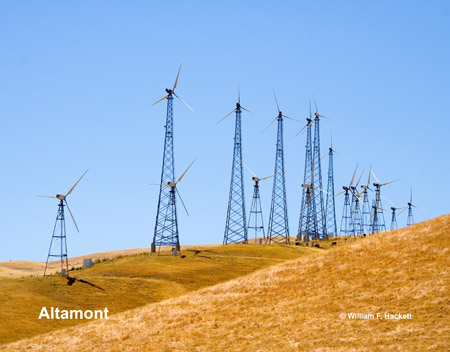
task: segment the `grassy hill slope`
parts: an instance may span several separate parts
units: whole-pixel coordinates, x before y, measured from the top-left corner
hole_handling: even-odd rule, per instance
[[[42,279],[37,277],[0,278],[0,343],[15,341],[65,327],[85,322],[81,320],[37,320],[42,307],[57,307],[61,309],[88,309],[92,310],[108,308],[111,315],[130,309],[182,295],[191,291],[230,280],[287,260],[323,251],[318,249],[288,246],[244,245],[210,246],[193,248],[182,251],[182,256],[174,257],[167,252],[160,256],[144,253],[120,257],[116,252],[112,253],[113,259],[105,260],[88,269],[71,271],[70,276],[78,280],[71,282],[59,276]],[[110,252],[87,257],[99,259],[110,256]]]
[[[322,255],[305,257],[269,268],[238,279],[116,315],[111,320],[95,322],[47,334],[6,346],[2,350],[26,349],[32,351],[125,351],[157,350],[162,351],[340,351],[441,351],[450,349],[450,217],[448,215],[398,231],[382,233],[352,244],[327,251]],[[340,319],[340,313],[412,313],[412,320],[362,320]]]

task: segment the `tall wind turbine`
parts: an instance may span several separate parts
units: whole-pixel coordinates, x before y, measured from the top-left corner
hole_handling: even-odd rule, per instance
[[[240,104],[240,92],[238,92],[238,101],[235,108],[216,123],[219,123],[234,112],[236,116],[232,169],[228,204],[226,221],[223,244],[240,243],[248,243],[245,204],[243,177],[242,145],[241,122],[241,112],[243,110],[252,113]]]
[[[372,170],[371,169],[372,174],[377,182],[372,184],[375,188],[375,193],[376,197],[374,202],[372,220],[372,233],[378,233],[376,232],[386,231],[384,216],[382,205],[381,196],[381,187],[385,186],[393,182],[398,181],[398,179],[384,183],[380,182]]]
[[[285,175],[284,153],[283,118],[298,121],[281,113],[276,96],[274,91],[275,102],[277,106],[278,114],[266,128],[266,129],[276,121],[278,122],[277,133],[276,154],[275,159],[274,176],[272,193],[272,197],[268,229],[268,244],[274,243],[287,244],[290,244],[288,217],[288,213],[286,192]]]
[[[79,230],[73,215],[67,202],[67,198],[87,172],[87,169],[83,174],[67,193],[65,195],[61,194],[57,194],[56,196],[48,196],[36,195],[39,197],[54,198],[59,199],[58,210],[51,241],[43,277],[44,275],[45,278],[49,260],[52,258],[57,258],[60,260],[61,276],[69,276],[67,246],[64,207],[65,205],[68,209],[78,233]]]
[[[174,143],[173,96],[174,96],[186,105],[190,110],[194,111],[186,102],[175,93],[181,68],[181,64],[174,84],[173,89],[166,89],[167,95],[162,98],[153,104],[153,106],[167,98],[167,111],[165,129],[165,141],[164,145],[163,158],[160,187],[158,202],[156,219],[153,240],[151,246],[151,252],[156,252],[156,246],[169,246],[176,247],[179,252],[179,243],[177,239],[178,227],[176,207],[171,194],[171,187],[164,186],[175,179]]]

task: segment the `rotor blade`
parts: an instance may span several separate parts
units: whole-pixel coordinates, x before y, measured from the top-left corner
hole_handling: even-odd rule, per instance
[[[165,96],[156,102],[151,105],[153,106],[165,99],[168,98],[168,95]]]
[[[346,191],[344,190],[335,195],[335,197],[339,196],[339,195],[344,193]]]
[[[379,186],[385,186],[386,185],[397,181],[401,179],[397,179],[392,181],[390,181],[382,184]]]
[[[242,106],[239,107],[246,111],[252,114],[254,114],[254,113],[247,109]]]
[[[176,182],[175,184],[179,183],[182,179],[186,173],[192,165],[196,160],[195,158],[188,167],[183,173],[180,177]]]
[[[320,117],[333,120],[332,118],[322,115],[319,115]]]
[[[367,186],[371,185],[370,184],[370,176],[372,171],[371,168],[371,164],[370,167],[368,178],[368,181]]]
[[[69,207],[66,199],[64,199],[65,205],[66,203],[67,209],[68,209],[73,221],[78,232],[79,232],[79,230],[73,215],[70,209],[70,207]]]
[[[395,209],[395,206],[390,197],[388,195],[387,197],[389,200],[393,208],[394,207]]]
[[[266,130],[276,121],[278,117],[277,117],[269,123],[261,132],[262,133]]]
[[[174,95],[182,102],[193,112],[195,111],[181,98],[173,92]]]
[[[410,190],[410,203],[412,203],[412,187]]]
[[[314,94],[313,96],[314,102],[316,111],[318,114],[318,110],[315,97],[314,98]]]
[[[83,174],[74,185],[69,191],[66,195],[66,196],[70,194],[71,194],[71,193],[76,186],[88,171],[90,169],[87,169]]]
[[[376,180],[379,185],[380,183],[380,182],[374,173],[373,170],[371,170],[372,174]]]
[[[252,175],[257,178],[256,174],[244,163],[243,163],[245,167],[249,170]]]
[[[156,185],[161,186],[168,185],[166,184],[156,184],[152,183],[148,185]]]
[[[316,189],[324,193],[329,194],[328,192],[316,187],[312,186],[312,188]]]
[[[358,166],[358,163],[355,168],[355,170],[352,178],[350,183],[350,187],[353,183],[354,179]]]
[[[174,91],[177,86],[177,84],[180,72],[182,65],[182,63],[180,63],[180,65],[176,79],[174,84],[172,92],[173,91]]]
[[[312,192],[310,191],[308,191],[308,193],[307,197],[305,201],[305,206],[307,204]]]
[[[188,216],[189,216],[188,210],[187,209],[178,190],[175,186],[175,189],[177,193],[184,208]]]
[[[330,154],[330,152],[328,152],[322,156],[320,160],[321,160],[326,157],[326,156]]]
[[[333,152],[342,157],[349,159],[351,159],[351,158],[333,149]]]
[[[310,122],[305,125],[297,134],[296,136],[300,134],[304,129],[311,126],[312,122],[311,120]]]
[[[309,98],[309,114],[310,118],[312,118],[311,105],[311,101]]]
[[[274,176],[275,176],[275,174],[270,176],[269,176],[259,179],[261,180],[265,180]]]
[[[397,216],[403,213],[408,207],[405,207],[401,212],[397,213]]]
[[[40,195],[35,195],[36,197],[40,197],[53,198],[58,198],[56,196],[52,196]]]
[[[229,113],[217,122],[217,124],[224,120],[224,119],[230,115],[234,112],[235,112],[237,108],[234,109]]]
[[[361,178],[365,170],[364,168],[361,174],[359,179],[358,180],[358,181],[355,186],[356,187],[359,185]]]
[[[285,115],[282,115],[284,118],[299,122],[301,122],[299,120],[289,117]]]
[[[238,80],[238,102],[240,105],[240,85]]]
[[[275,92],[275,90],[273,90],[274,97],[276,102],[278,112],[280,113],[281,112],[279,106]]]

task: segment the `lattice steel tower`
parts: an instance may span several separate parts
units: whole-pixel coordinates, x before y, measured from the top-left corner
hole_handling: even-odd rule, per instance
[[[369,201],[369,197],[368,190],[372,190],[370,188],[371,166],[369,172],[368,180],[366,185],[360,185],[363,190],[363,194],[362,217],[363,229],[365,233],[367,233],[371,232],[372,225],[371,222],[371,215],[372,213]]]
[[[275,96],[278,111],[278,115],[271,123],[271,124],[277,119],[277,137],[275,161],[273,186],[272,193],[272,197],[268,229],[268,243],[290,244],[288,217],[287,199],[286,194],[285,175],[284,152],[283,118],[293,119],[282,114],[279,108],[278,102]]]
[[[377,182],[372,184],[375,188],[375,198],[373,207],[372,233],[381,232],[381,231],[386,231],[384,215],[382,204],[381,195],[381,187],[389,184],[393,182],[398,181],[396,180],[392,181],[381,184],[373,172],[371,171],[373,175]]]
[[[167,95],[153,104],[154,105],[167,98],[167,109],[165,131],[165,137],[160,187],[158,202],[156,219],[153,240],[151,246],[151,252],[156,252],[156,247],[166,246],[170,246],[178,252],[180,248],[178,224],[175,192],[175,188],[165,186],[168,184],[175,181],[174,139],[173,100],[173,95],[181,101],[190,109],[193,110],[187,103],[175,94],[175,87],[176,89],[181,68],[181,64],[173,87],[173,89],[166,89]]]
[[[327,193],[326,204],[326,215],[327,235],[333,237],[338,236],[335,206],[334,178],[334,167],[333,163],[334,151],[331,145],[328,154],[329,161],[328,174]]]
[[[302,200],[299,220],[299,224],[297,238],[298,242],[302,240],[308,242],[311,231],[317,232],[317,218],[315,215],[315,205],[313,210],[312,208],[315,203],[307,201],[311,195],[312,190],[302,187]],[[312,184],[312,172],[313,168],[312,161],[312,145],[311,128],[312,122],[311,118],[307,118],[307,123],[297,135],[303,131],[306,127],[307,134],[306,141],[306,146],[304,176],[304,180],[303,184]]]
[[[245,203],[244,190],[242,160],[242,146],[241,123],[241,110],[249,111],[240,105],[240,98],[238,95],[238,102],[235,109],[233,110],[218,122],[218,123],[234,112],[236,113],[234,146],[232,168],[229,197],[223,244],[238,243],[248,243],[248,239],[246,219]]]
[[[343,188],[345,192],[344,197],[344,205],[342,215],[341,223],[340,232],[339,236],[343,236],[348,237],[352,234],[352,214],[349,194],[350,188],[344,186]]]
[[[416,206],[412,204],[412,190],[411,188],[410,197],[410,201],[408,203],[408,209],[407,222],[407,226],[410,226],[414,224],[414,222],[412,208],[413,207],[417,208]]]

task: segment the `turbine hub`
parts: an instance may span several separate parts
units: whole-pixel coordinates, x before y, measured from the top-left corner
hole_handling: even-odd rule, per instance
[[[65,200],[65,195],[57,194],[56,197],[57,199],[61,200]]]
[[[174,182],[170,181],[166,184],[169,186],[173,188],[175,188],[176,184]]]

